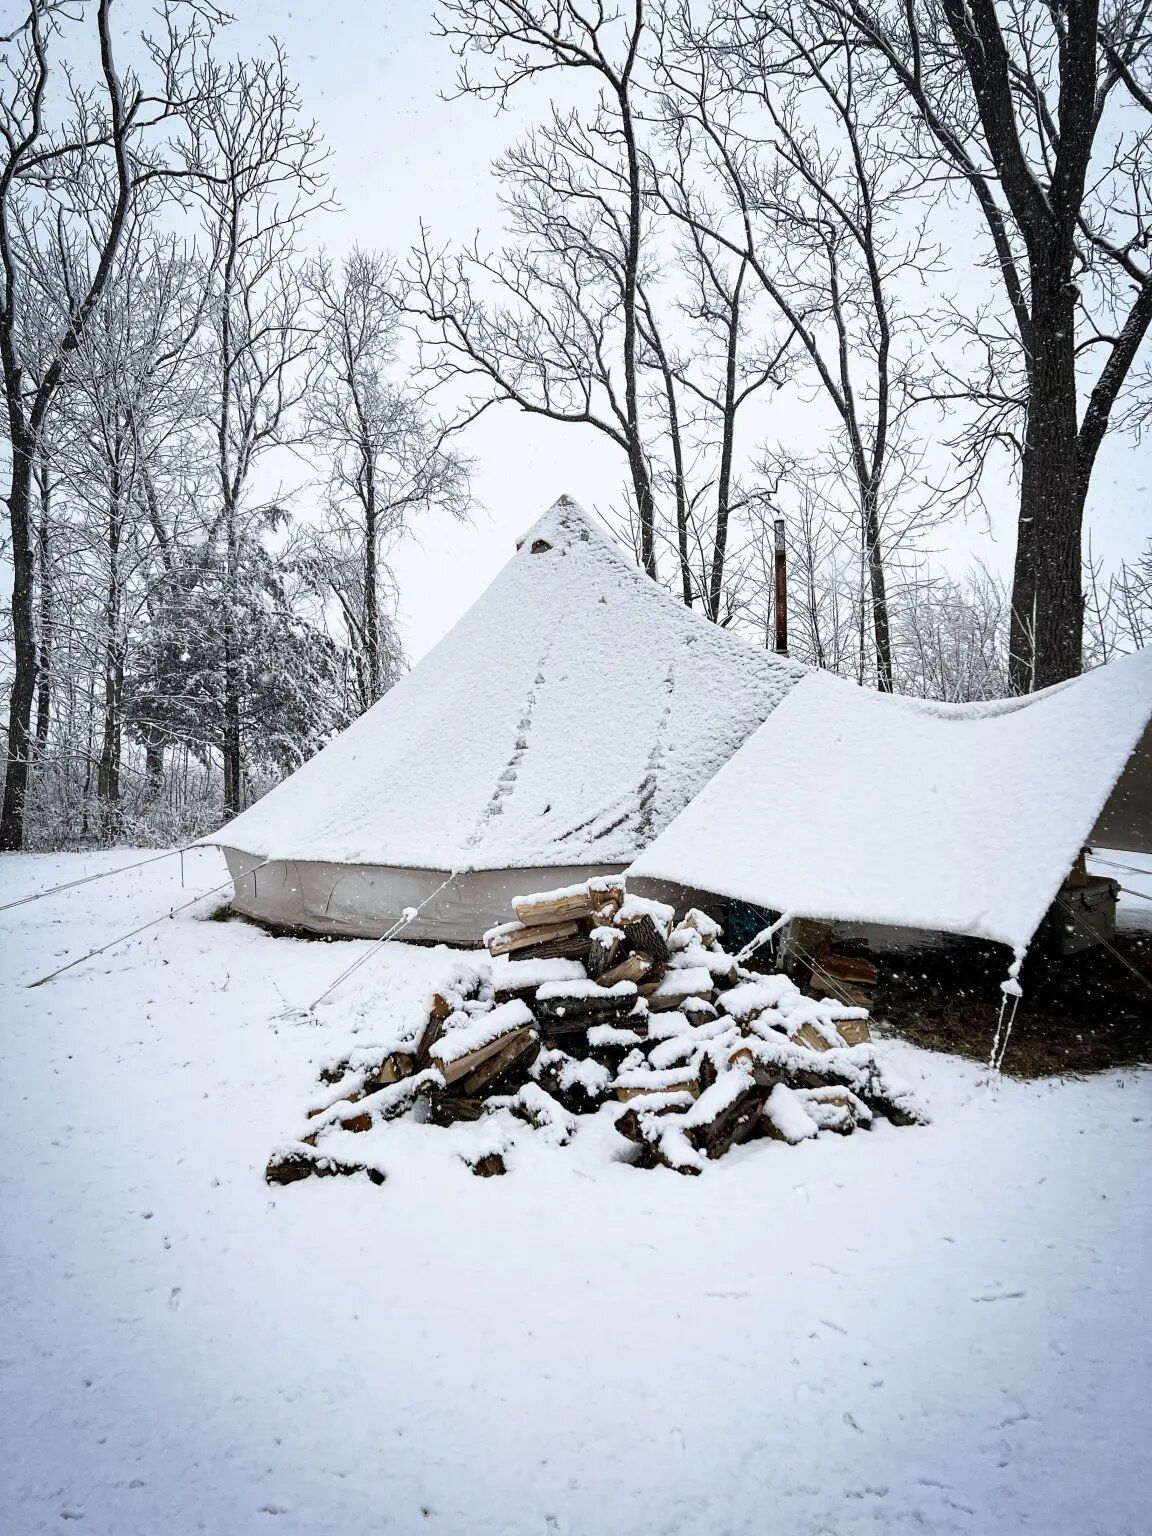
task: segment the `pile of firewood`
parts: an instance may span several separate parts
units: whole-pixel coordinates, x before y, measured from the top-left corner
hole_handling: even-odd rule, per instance
[[[925,1118],[906,1090],[888,1080],[870,1039],[866,998],[850,994],[828,968],[857,969],[851,980],[867,982],[866,963],[832,955],[825,945],[809,967],[810,997],[787,974],[750,971],[723,948],[720,924],[703,912],[691,909],[678,922],[670,906],[627,894],[622,880],[606,878],[515,900],[516,919],[484,936],[493,964],[433,998],[424,1028],[393,1052],[353,1055],[324,1074],[325,1090],[313,1101],[301,1138],[278,1151],[266,1171],[269,1182],[286,1183],[311,1174],[375,1170],[347,1154],[348,1141],[331,1133],[367,1131],[375,1125],[409,1113],[440,1127],[506,1113],[562,1144],[574,1134],[579,1116],[605,1111],[631,1146],[631,1161],[695,1174],[737,1144],[762,1136],[795,1145],[826,1130],[846,1135],[881,1116],[905,1126]],[[505,1172],[503,1152],[497,1147],[478,1154],[471,1166],[481,1175]]]

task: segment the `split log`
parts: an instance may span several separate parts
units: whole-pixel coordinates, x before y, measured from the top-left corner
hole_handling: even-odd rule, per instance
[[[813,973],[807,988],[813,995],[830,999],[848,1006],[870,1009],[873,1004],[869,996],[848,983],[829,976],[824,976],[818,971]]]
[[[833,1048],[831,1044],[813,1024],[805,1023],[790,1036],[794,1044],[802,1045],[813,1051],[824,1052]]]
[[[723,1155],[733,1145],[748,1139],[757,1131],[766,1097],[763,1089],[756,1085],[749,1073],[730,1071],[714,1081],[700,1096],[685,1116],[684,1131],[690,1144],[713,1160]]]
[[[757,1086],[771,1090],[780,1083],[796,1089],[825,1086],[828,1082],[827,1074],[815,1067],[809,1068],[795,1062],[776,1062],[766,1063],[758,1059],[748,1046],[737,1048],[729,1057],[729,1065],[749,1072]]]
[[[503,1155],[498,1152],[489,1152],[478,1156],[464,1156],[463,1160],[474,1175],[484,1178],[506,1174],[507,1170]]]
[[[566,1145],[577,1130],[577,1116],[567,1109],[537,1083],[530,1082],[524,1085],[517,1094],[511,1106],[512,1113],[539,1131],[553,1144],[559,1146]]]
[[[655,921],[650,913],[642,912],[636,915],[617,917],[617,925],[624,930],[629,944],[633,951],[649,956],[655,961],[666,962],[670,953],[667,931]]]
[[[831,947],[832,935],[831,925],[826,922],[804,918],[793,918],[784,929],[781,940],[781,969],[795,979],[806,980],[812,973],[814,960],[818,962]]]
[[[694,1101],[692,1095],[685,1091],[667,1091],[635,1098],[616,1116],[615,1128],[622,1136],[636,1144],[658,1138],[658,1133],[650,1129],[651,1123],[669,1114],[680,1113],[690,1109]]]
[[[472,1096],[495,1091],[498,1087],[511,1088],[513,1076],[517,1079],[515,1086],[519,1086],[541,1049],[540,1040],[534,1031],[527,1031],[527,1039],[510,1041],[504,1050],[480,1065],[476,1070],[459,1080],[459,1092]]]
[[[397,1051],[389,1054],[370,1074],[366,1082],[366,1088],[371,1091],[391,1085],[413,1074],[417,1066],[417,1055],[409,1051]],[[424,1049],[424,1038],[420,1048]]]
[[[873,1122],[872,1111],[849,1089],[830,1085],[826,1087],[803,1091],[800,1095],[807,1112],[822,1130],[828,1130],[841,1135],[848,1135],[859,1126],[870,1128]]]
[[[610,927],[614,925],[620,903],[609,902],[595,908],[591,914],[589,921],[591,927]]]
[[[854,1046],[868,1043],[872,1040],[868,1021],[864,1019],[836,1020],[836,1028],[847,1046]]]
[[[585,968],[579,961],[561,958],[541,959],[514,958],[494,968],[492,974],[495,1002],[499,1004],[516,999],[531,1003],[539,987],[549,982],[587,980]]]
[[[879,972],[877,966],[866,958],[844,955],[829,951],[819,957],[820,970],[830,977],[856,986],[875,987],[879,980]]]
[[[517,922],[503,925],[489,931],[484,937],[491,956],[506,954],[524,958],[543,958],[569,952],[566,946],[577,947],[582,944],[585,954],[589,945],[588,937],[579,923],[566,921],[530,926]]]
[[[628,981],[640,985],[648,980],[657,963],[647,954],[633,953],[619,963],[604,972],[597,978],[602,986],[609,987],[621,981]]]
[[[710,1054],[705,1053],[700,1056],[696,1069],[698,1082],[702,1093],[708,1090],[716,1083],[718,1076],[718,1070]]]
[[[874,1115],[879,1115],[900,1127],[922,1126],[929,1123],[929,1118],[909,1091],[892,1087],[877,1069],[855,1091]]]
[[[427,1022],[413,1046],[414,1064],[419,1069],[426,1068],[430,1062],[432,1048],[443,1035],[446,1022],[454,1011],[452,1004],[444,994],[435,993]]]
[[[578,1114],[592,1113],[609,1097],[614,1073],[592,1059],[578,1059],[560,1049],[550,1049],[537,1058],[532,1067],[532,1078],[566,1109]]]
[[[318,1170],[315,1158],[301,1150],[276,1154],[270,1160],[265,1171],[265,1182],[275,1185],[285,1186],[316,1174]]]
[[[609,1024],[598,1024],[589,1029],[587,1037],[590,1058],[615,1073],[620,1070],[625,1059],[637,1051],[645,1049],[649,1043],[646,1036],[633,1029]]]
[[[485,1100],[473,1097],[461,1097],[440,1092],[430,1098],[427,1115],[427,1123],[444,1129],[461,1122],[473,1122],[482,1118],[487,1112],[488,1107]]]
[[[287,1149],[273,1155],[265,1169],[265,1181],[270,1184],[284,1186],[311,1176],[326,1177],[341,1175],[348,1176],[361,1172],[366,1173],[372,1184],[381,1185],[386,1181],[386,1175],[377,1168],[320,1154],[309,1148],[301,1146]]]
[[[614,1087],[615,1095],[620,1102],[627,1103],[633,1099],[671,1092],[686,1092],[694,1099],[700,1095],[699,1079],[695,1067],[661,1070],[630,1071],[621,1073]]]
[[[473,1049],[456,1054],[451,1051],[451,1035],[437,1047],[436,1064],[447,1086],[462,1084],[477,1077],[487,1064],[504,1055],[512,1047],[516,1047],[515,1055],[538,1043],[531,1026],[520,1025],[512,1029],[502,1032]],[[471,1091],[462,1085],[459,1092],[466,1095]],[[489,1073],[482,1076],[483,1081],[489,1081]]]
[[[587,919],[604,902],[599,895],[593,896],[586,884],[548,892],[514,898],[512,905],[519,922],[530,927],[535,927]]]
[[[802,1099],[793,1089],[778,1083],[767,1096],[762,1113],[764,1133],[774,1139],[781,1140],[793,1146],[816,1136],[819,1128],[815,1120],[809,1115]]]
[[[579,983],[547,985],[538,989],[534,1007],[541,1026],[550,1032],[561,1032],[572,1027],[585,1030],[590,1024],[616,1022],[630,1014],[636,1005],[636,990],[633,984],[624,981],[609,989],[590,981],[583,984],[588,990],[582,990]]]
[[[343,1130],[358,1133],[365,1132],[371,1129],[373,1119],[370,1113],[362,1112],[337,1121]]]
[[[713,1002],[703,997],[692,997],[686,999],[682,1005],[681,1011],[695,1024],[716,1020],[720,1015],[719,1011]]]
[[[677,932],[686,930],[691,934],[696,934],[707,949],[719,949],[723,930],[722,925],[698,908],[691,908],[675,927]]]
[[[620,958],[625,942],[625,937],[622,931],[614,927],[601,925],[594,928],[590,935],[590,945],[587,962],[587,974],[593,978],[600,978],[615,966]]]
[[[680,1010],[689,998],[701,997],[709,1001],[713,986],[711,974],[703,968],[668,970],[652,992],[646,994],[651,1012]]]

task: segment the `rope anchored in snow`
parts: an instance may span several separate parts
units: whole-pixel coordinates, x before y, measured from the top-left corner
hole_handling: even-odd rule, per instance
[[[39,987],[64,972],[90,959],[94,958],[186,910],[200,901],[224,889],[233,883],[230,877],[219,884],[199,893],[188,901],[173,907],[133,930],[68,962],[35,981],[26,984],[29,989]],[[265,865],[261,864],[248,873],[254,873]]]
[[[375,956],[382,946],[416,918],[426,905],[442,892],[456,877],[457,871],[453,870],[437,888],[426,896],[418,906],[405,908],[397,922],[376,940],[366,952],[358,957],[330,983],[328,987],[307,1006],[303,1013],[310,1013],[332,992],[357,970]]]
[[[0,906],[0,913],[89,883],[131,871],[171,857],[180,856],[182,869],[183,854],[191,849],[192,844],[178,849],[171,849],[132,863],[78,878],[17,899]]]

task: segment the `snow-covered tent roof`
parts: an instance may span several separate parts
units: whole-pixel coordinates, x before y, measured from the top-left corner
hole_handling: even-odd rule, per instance
[[[634,862],[627,873],[740,899],[780,913],[950,932],[1000,941],[1020,952],[1026,947],[1082,846],[1092,842],[1152,852],[1152,653],[1150,649],[1034,695],[993,704],[950,706],[869,692],[825,673],[809,673],[697,797]]]
[[[800,665],[751,647],[679,605],[633,565],[572,500],[563,497],[522,537],[515,557],[446,637],[378,703],[293,775],[207,840],[270,860],[318,860],[333,863],[460,871],[627,863],[681,810],[807,671]]]

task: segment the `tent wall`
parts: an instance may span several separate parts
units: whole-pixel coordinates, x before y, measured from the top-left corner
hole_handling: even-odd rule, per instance
[[[234,886],[233,909],[278,927],[303,929],[313,933],[373,938],[382,935],[399,920],[405,908],[425,905],[415,920],[401,931],[405,940],[463,945],[479,944],[485,930],[513,918],[512,897],[621,871],[621,864],[519,868],[471,871],[455,876],[444,890],[433,896],[449,873],[443,870],[402,868],[301,860],[261,862],[258,857],[226,846],[224,851]]]
[[[1152,722],[1149,722],[1094,827],[1090,841],[1091,846],[1152,853]]]

